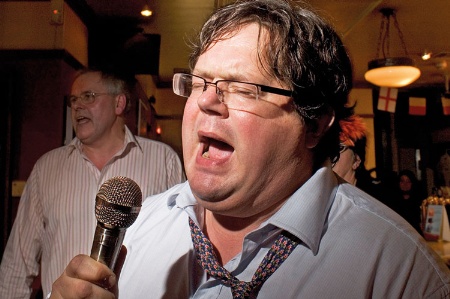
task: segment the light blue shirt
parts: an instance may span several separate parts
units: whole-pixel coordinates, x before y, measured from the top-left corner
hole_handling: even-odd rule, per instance
[[[323,167],[289,198],[282,208],[256,230],[247,235],[243,244],[243,251],[224,266],[241,280],[250,281],[259,264],[271,246],[279,231],[283,229],[298,237],[301,242],[282,265],[262,286],[258,298],[418,298],[450,298],[450,271],[409,224],[384,205],[353,186],[338,179],[329,167]],[[127,231],[124,243],[127,247],[128,253],[119,281],[119,294],[121,299],[132,298],[232,298],[231,289],[212,277],[208,281],[204,272],[198,265],[194,255],[188,222],[188,216],[199,224],[202,211],[197,204],[187,182],[145,201],[136,223]]]

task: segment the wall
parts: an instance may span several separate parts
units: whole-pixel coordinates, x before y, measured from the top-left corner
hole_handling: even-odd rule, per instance
[[[153,133],[152,138],[163,142],[171,146],[178,154],[182,159],[182,144],[181,133],[182,117],[186,100],[186,99],[175,95],[171,87],[163,87],[158,88],[155,83],[154,77],[147,75],[138,75],[136,77],[145,92],[149,98],[153,96],[155,99],[154,107],[156,112],[155,118],[156,120],[156,124],[155,128],[161,128],[161,134]]]
[[[63,24],[55,24],[51,19],[51,4],[55,1],[45,1],[41,2],[33,1],[28,2],[24,1],[7,1],[5,2],[0,2],[0,49],[28,49],[32,50],[55,49],[64,49],[83,65],[87,65],[88,60],[87,45],[87,28],[75,13],[65,3],[60,7],[63,7]]]
[[[2,78],[2,91],[4,103],[0,131],[0,187],[1,195],[0,200],[1,226],[2,230],[0,249],[2,254],[13,221],[19,200],[21,186],[28,177],[36,160],[44,153],[63,144],[65,129],[65,109],[64,96],[69,93],[71,78],[76,70],[87,63],[87,28],[68,6],[61,0],[53,1],[0,1],[0,78]],[[62,7],[63,14],[61,19],[62,23],[55,24],[52,20],[51,7],[56,3]]]

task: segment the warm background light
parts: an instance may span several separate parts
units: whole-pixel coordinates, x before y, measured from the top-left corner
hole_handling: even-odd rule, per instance
[[[403,35],[399,27],[395,11],[391,8],[382,8],[380,11],[382,15],[382,18],[377,49],[377,58],[369,62],[368,67],[369,70],[365,73],[364,77],[368,82],[381,87],[388,87],[397,88],[406,86],[417,80],[421,76],[421,71],[416,67],[415,67],[413,59],[409,58],[405,43],[403,39]],[[399,57],[393,57],[389,55],[390,51],[390,23],[391,17],[394,22],[394,28],[395,28],[402,45],[405,56]],[[378,58],[381,53],[383,54],[383,58]]]
[[[423,58],[421,59],[425,61],[430,59],[432,54],[431,52],[426,51],[422,54],[421,58]]]
[[[410,84],[419,78],[421,73],[419,69],[415,67],[411,66],[388,66],[384,67],[376,68],[370,70],[365,73],[365,79],[369,82],[375,85],[380,86],[397,88],[406,86]]]
[[[147,17],[151,16],[153,14],[152,10],[149,9],[148,5],[145,5],[142,11],[141,10],[141,15]]]

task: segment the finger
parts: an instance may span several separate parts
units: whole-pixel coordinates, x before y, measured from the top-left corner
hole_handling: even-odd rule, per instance
[[[68,266],[65,271],[67,276],[84,280],[97,284],[105,288],[109,288],[113,286],[116,282],[116,278],[114,272],[105,265],[99,262],[98,262],[86,255],[78,255],[73,259]]]
[[[99,299],[112,299],[117,297],[113,293],[106,289],[90,282],[79,279],[64,276],[55,281],[53,285],[50,299],[70,298]]]
[[[113,294],[107,290],[116,285],[116,278],[114,273],[105,265],[98,262],[86,255],[78,255],[71,261],[60,278],[57,279],[53,285],[52,290],[52,298],[114,298]]]

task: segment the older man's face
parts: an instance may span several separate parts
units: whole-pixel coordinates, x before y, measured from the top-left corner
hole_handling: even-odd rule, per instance
[[[92,145],[96,143],[98,144],[106,142],[109,138],[111,134],[111,129],[116,122],[118,117],[123,111],[123,107],[118,107],[117,102],[117,95],[110,94],[107,87],[102,81],[100,73],[96,72],[89,72],[78,77],[73,83],[71,91],[71,95],[77,97],[84,93],[92,92],[97,94],[93,102],[88,104],[84,103],[79,99],[71,105],[71,114],[73,126],[77,137],[85,144]]]

